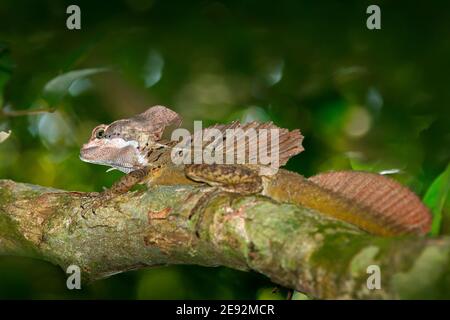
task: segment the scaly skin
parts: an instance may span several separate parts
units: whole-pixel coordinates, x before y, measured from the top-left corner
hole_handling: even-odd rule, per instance
[[[206,184],[217,188],[222,191],[244,194],[261,194],[281,202],[288,202],[313,209],[323,214],[351,223],[371,233],[384,236],[400,235],[405,233],[424,234],[431,228],[431,217],[428,210],[413,193],[391,179],[375,174],[359,172],[339,172],[320,175],[307,179],[300,175],[281,169],[274,173],[267,174],[260,170],[264,165],[247,163],[239,164],[174,164],[171,154],[176,142],[162,140],[163,130],[175,122],[179,123],[180,117],[174,112],[164,107],[156,106],[133,118],[116,121],[109,125],[101,125],[94,129],[89,142],[82,147],[80,157],[84,161],[111,166],[128,173],[102,195],[107,197],[126,192],[137,183],[165,185],[180,184]],[[290,131],[276,127],[272,124],[251,123],[243,125],[236,122],[228,125],[218,125],[211,127],[223,131],[227,129],[243,128],[243,130],[274,128],[280,132],[279,165],[284,165],[289,158],[303,151],[301,144],[303,138],[298,130]],[[250,146],[244,141],[240,140],[241,146]]]
[[[404,233],[394,226],[387,224],[382,219],[376,219],[376,215],[369,210],[351,202],[335,193],[321,187],[298,174],[281,169],[274,175],[269,177],[260,177],[256,172],[241,166],[235,165],[196,165],[176,166],[169,164],[160,168],[155,176],[148,175],[146,179],[146,183],[159,185],[170,184],[195,184],[194,180],[218,187],[225,191],[248,194],[262,194],[280,202],[286,202],[304,206],[315,210],[321,213],[353,224],[371,233],[384,236],[391,236]]]

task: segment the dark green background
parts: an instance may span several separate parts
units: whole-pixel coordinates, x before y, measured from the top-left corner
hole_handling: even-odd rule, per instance
[[[204,120],[206,124],[242,119],[272,120],[279,126],[302,129],[306,151],[289,162],[288,168],[309,176],[326,170],[361,169],[376,172],[393,169],[401,170],[394,177],[423,196],[435,178],[445,170],[450,158],[449,108],[450,98],[450,6],[444,2],[404,1],[150,1],[134,0],[112,1],[45,1],[1,0],[0,6],[0,100],[3,110],[23,110],[37,108],[56,108],[56,113],[15,117],[0,115],[0,130],[13,130],[10,138],[0,145],[0,177],[69,190],[93,191],[109,185],[122,174],[116,172],[105,173],[106,168],[81,162],[78,158],[79,146],[87,140],[94,126],[138,113],[155,104],[167,105],[182,114],[185,126],[190,127],[193,120]],[[0,257],[0,298],[280,298],[286,293],[271,294],[272,283],[262,276],[220,268],[204,268],[192,266],[175,266],[130,272],[102,280],[77,292],[66,290],[64,272],[51,264],[24,258]],[[49,98],[43,90],[46,83],[57,76],[73,70],[104,67],[112,70],[78,80],[62,98]],[[81,5],[82,29],[77,31],[66,30],[66,6],[74,3]],[[366,29],[366,7],[373,2],[381,6],[382,29],[373,31]]]

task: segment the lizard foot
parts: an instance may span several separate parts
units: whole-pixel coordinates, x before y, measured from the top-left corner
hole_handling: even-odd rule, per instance
[[[207,208],[211,200],[217,195],[224,192],[230,195],[231,199],[230,200],[230,207],[234,200],[234,196],[238,195],[237,193],[228,191],[220,187],[212,187],[204,193],[197,201],[193,208],[191,209],[189,214],[188,219],[192,219],[192,218],[196,213],[200,215],[199,216],[195,224],[195,233],[198,238],[200,238],[200,228],[203,218],[204,209]]]
[[[192,219],[192,218],[195,214],[195,213],[199,212],[205,207],[206,207],[210,199],[221,190],[219,188],[215,187],[211,187],[210,189],[203,193],[203,194],[197,201],[195,205],[190,211],[188,218],[188,219]]]
[[[89,212],[95,215],[97,210],[101,207],[109,200],[113,198],[113,193],[108,189],[102,192],[90,192],[84,195],[85,199],[82,200],[80,206],[82,210],[81,214],[83,218],[86,218],[88,213]]]
[[[200,238],[200,226],[202,221],[203,213],[204,209],[208,206],[210,200],[216,195],[221,192],[223,192],[224,191],[219,188],[215,187],[211,187],[198,199],[194,207],[190,210],[190,214],[189,214],[188,218],[190,221],[197,212],[199,215],[198,219],[195,223],[195,233],[198,238]]]

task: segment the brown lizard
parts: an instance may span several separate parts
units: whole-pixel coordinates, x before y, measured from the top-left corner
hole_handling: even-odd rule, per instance
[[[170,126],[181,124],[181,118],[177,113],[163,106],[154,106],[143,113],[128,119],[119,120],[107,125],[97,126],[92,132],[91,139],[81,148],[80,157],[83,161],[110,166],[128,174],[102,194],[108,196],[125,192],[137,183],[156,184],[207,184],[223,191],[245,194],[261,194],[281,202],[289,202],[313,209],[323,214],[351,223],[368,232],[385,236],[408,234],[425,234],[430,230],[431,218],[429,211],[415,194],[392,179],[373,173],[353,171],[330,172],[317,175],[307,179],[300,175],[283,169],[273,170],[273,163],[251,162],[247,153],[246,161],[237,164],[205,163],[189,164],[173,162],[174,155],[187,154],[192,157],[188,151],[193,151],[192,146],[178,149],[179,141],[163,139],[163,134]],[[245,124],[234,122],[227,125],[217,125],[204,129],[204,133],[213,128],[224,134],[229,129],[241,129],[245,134],[251,130],[272,129],[278,130],[278,144],[276,169],[284,164],[293,156],[303,151],[302,143],[303,137],[298,129],[291,131],[277,127],[271,123],[263,123],[253,122]],[[240,146],[247,152],[252,145],[257,144],[261,135],[257,135],[252,139],[247,137],[233,142],[234,146]],[[227,154],[228,148],[210,141],[202,142],[202,147],[211,147],[214,154]],[[235,149],[229,148],[235,160]],[[222,142],[230,138],[225,135]]]

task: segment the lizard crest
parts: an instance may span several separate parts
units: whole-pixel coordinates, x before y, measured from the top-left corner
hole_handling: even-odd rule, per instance
[[[162,134],[166,128],[173,125],[178,126],[181,122],[180,116],[175,112],[163,106],[155,106],[142,113],[128,119],[119,120],[107,125],[102,124],[93,129],[90,139],[81,149],[80,156],[82,161],[110,166],[126,173],[149,166],[154,166],[157,162],[171,161],[171,150],[175,150],[180,143],[176,140],[166,141],[162,139]],[[298,129],[291,131],[278,127],[271,122],[265,123],[251,122],[243,124],[237,121],[224,125],[217,125],[201,130],[203,135],[208,136],[213,130],[222,137],[214,142],[207,138],[199,144],[202,149],[210,149],[215,156],[220,154],[222,159],[231,159],[232,163],[237,163],[254,168],[260,168],[269,175],[274,174],[279,167],[284,165],[291,157],[303,151],[302,143],[303,137]],[[195,155],[196,143],[184,145],[180,148],[181,154]],[[266,143],[270,144],[272,130],[278,135],[277,146],[275,154]],[[262,163],[260,155],[255,155],[255,150],[269,154],[271,159],[275,159],[274,163]],[[187,137],[189,142],[196,140],[196,134]],[[240,133],[242,135],[226,135],[230,132]],[[189,162],[196,163],[189,155]],[[241,163],[238,155],[243,155]],[[269,165],[276,170],[268,170]]]

